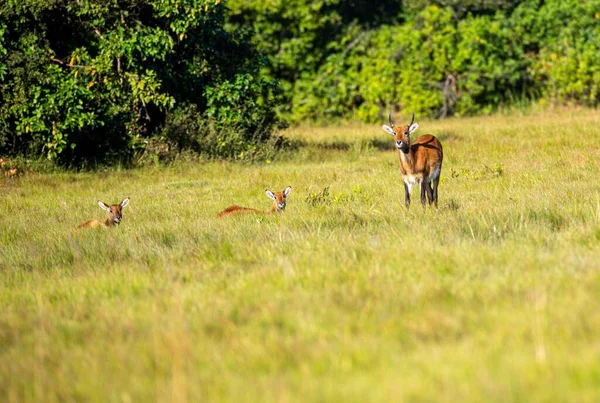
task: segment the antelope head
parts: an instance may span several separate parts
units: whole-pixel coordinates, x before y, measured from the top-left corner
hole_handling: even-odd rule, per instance
[[[409,152],[411,142],[410,135],[418,129],[419,125],[418,123],[414,123],[414,111],[412,114],[410,123],[407,125],[399,126],[395,126],[395,125],[392,119],[391,109],[388,116],[389,121],[389,125],[383,125],[383,130],[388,133],[394,136],[395,144],[398,149],[405,153]]]
[[[273,200],[273,211],[283,211],[286,206],[286,199],[291,191],[291,187],[289,186],[283,191],[274,193],[268,189],[264,191],[266,195]]]
[[[129,203],[129,198],[127,198],[120,203],[113,205],[108,205],[102,201],[98,201],[98,205],[104,210],[108,212],[109,215],[108,220],[108,225],[117,225],[121,222],[122,218],[122,209],[126,207]]]

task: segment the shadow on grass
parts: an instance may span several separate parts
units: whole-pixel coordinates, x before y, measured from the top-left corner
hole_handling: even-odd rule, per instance
[[[349,139],[348,141],[338,140],[312,141],[307,141],[303,139],[286,139],[282,147],[290,150],[295,150],[304,149],[324,151],[342,151],[361,150],[392,151],[396,150],[393,139],[389,136],[384,135],[381,137],[376,137],[357,140]],[[442,142],[451,142],[459,140],[460,136],[453,132],[441,132],[435,136]]]
[[[365,139],[358,141],[351,141],[347,142],[338,140],[334,141],[326,141],[310,142],[303,140],[294,140],[290,141],[290,146],[295,149],[302,148],[311,148],[321,150],[346,151],[353,149],[375,149],[381,151],[393,150],[395,149],[393,141],[386,141],[385,139],[374,138],[370,139]]]

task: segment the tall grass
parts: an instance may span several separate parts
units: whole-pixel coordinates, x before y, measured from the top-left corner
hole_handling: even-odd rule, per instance
[[[92,173],[32,173],[2,182],[0,193],[0,401],[187,401],[210,400],[278,401],[483,401],[600,401],[600,187],[600,116],[592,110],[562,110],[525,116],[498,116],[421,123],[420,134],[433,133],[442,140],[445,155],[438,210],[421,208],[417,197],[408,211],[403,206],[403,189],[391,138],[377,126],[301,127],[287,133],[302,146],[264,165],[177,163],[173,166]],[[216,214],[231,203],[266,209],[271,205],[263,189],[280,190],[293,186],[285,214],[215,219]],[[131,200],[119,229],[79,231],[72,229],[82,221],[106,215],[94,201],[117,202],[130,195]]]

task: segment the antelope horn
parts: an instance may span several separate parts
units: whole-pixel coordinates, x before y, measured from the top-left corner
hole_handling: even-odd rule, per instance
[[[390,126],[393,127],[394,127],[394,124],[392,120],[392,114],[391,109],[390,109],[388,117]]]
[[[412,112],[412,115],[411,120],[409,124],[409,127],[412,126],[413,122],[414,124],[414,112]]]

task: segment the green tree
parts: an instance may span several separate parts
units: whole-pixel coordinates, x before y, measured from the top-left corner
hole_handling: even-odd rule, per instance
[[[260,51],[264,53],[269,62],[262,73],[267,77],[280,80],[290,100],[285,111],[289,112],[295,108],[304,109],[304,101],[299,94],[305,90],[305,81],[312,80],[315,74],[331,56],[346,52],[365,35],[362,31],[368,31],[385,23],[399,22],[402,4],[401,0],[386,0],[382,1],[356,0],[352,1],[336,0],[232,0],[227,4],[230,9],[229,21],[231,31],[245,31],[252,39]]]
[[[600,104],[600,0],[581,1],[571,0],[548,0],[538,9],[524,6],[518,9],[514,19],[517,31],[527,33],[528,48],[538,52],[532,70],[536,80],[544,83],[544,93],[547,98],[561,102],[571,102],[594,106]]]
[[[42,154],[51,159],[74,163],[92,159],[127,158],[145,147],[148,138],[161,129],[168,114],[180,107],[197,114],[188,119],[209,119],[214,122],[211,129],[223,133],[234,128],[250,143],[264,140],[278,122],[272,110],[279,100],[276,83],[259,77],[260,59],[251,44],[224,29],[224,6],[217,0],[7,0],[0,10],[4,22],[0,28],[0,151]]]
[[[238,29],[246,29],[269,60],[268,67],[262,72],[265,76],[282,80],[290,101],[282,114],[293,121],[353,118],[368,121],[382,120],[390,108],[407,109],[434,117],[488,113],[501,106],[519,105],[524,101],[546,98],[557,101],[598,105],[600,89],[599,58],[600,52],[600,0],[487,0],[483,1],[423,0],[390,1],[371,3],[325,0],[314,2],[294,0],[290,3],[279,0],[253,1],[232,0],[231,24]]]

